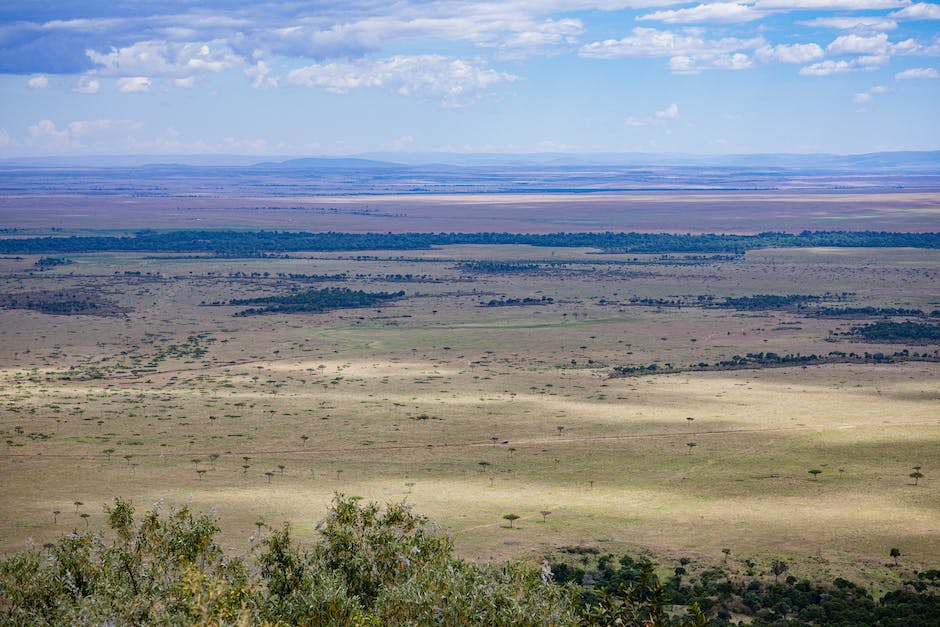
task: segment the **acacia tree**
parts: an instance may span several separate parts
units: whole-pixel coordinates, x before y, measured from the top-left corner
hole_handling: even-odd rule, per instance
[[[513,528],[513,523],[514,521],[519,519],[521,517],[517,515],[512,513],[502,516],[505,520],[509,521],[509,528]]]
[[[891,548],[889,554],[889,556],[893,558],[897,567],[898,564],[898,559],[901,555],[901,553],[900,549],[896,548]]]
[[[549,510],[541,510],[540,513],[543,517],[543,523],[547,522],[547,516],[551,514],[553,512]]]
[[[774,560],[771,566],[771,570],[775,577],[775,583],[777,583],[779,579],[779,576],[783,574],[788,571],[788,565],[785,561],[781,560]]]
[[[920,471],[921,466],[914,467],[914,471],[909,474],[910,478],[914,479],[914,486],[918,485],[919,479],[925,476]]]
[[[819,469],[811,469],[807,472],[813,476],[813,481],[818,480],[818,476],[822,471]]]

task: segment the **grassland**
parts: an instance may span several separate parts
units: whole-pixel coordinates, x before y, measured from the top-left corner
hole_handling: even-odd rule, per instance
[[[289,521],[308,539],[335,491],[383,501],[405,499],[455,534],[460,553],[480,559],[538,555],[565,546],[582,545],[703,563],[752,559],[766,568],[773,558],[786,558],[798,577],[845,576],[887,588],[900,577],[887,552],[902,549],[902,570],[938,566],[940,548],[940,363],[851,364],[611,378],[614,365],[712,362],[758,350],[789,353],[936,351],[938,347],[854,343],[845,335],[859,320],[807,316],[795,311],[755,311],[635,305],[630,299],[847,292],[853,306],[937,309],[940,304],[940,253],[913,249],[817,249],[752,251],[737,259],[679,263],[652,255],[598,255],[595,250],[514,246],[451,246],[426,251],[304,254],[285,259],[194,259],[158,255],[97,253],[68,256],[74,263],[39,271],[32,256],[0,260],[0,292],[91,293],[115,304],[114,316],[52,315],[25,309],[0,309],[0,528],[0,551],[14,551],[31,539],[40,544],[75,526],[104,526],[103,504],[120,494],[144,505],[161,500],[219,509],[226,544],[247,551],[258,520]],[[311,314],[234,317],[238,306],[207,306],[203,303],[286,294],[311,287],[289,274],[347,275],[347,281],[317,286],[406,293],[405,298],[379,307]],[[537,273],[468,273],[462,261],[508,261],[520,264],[553,261]],[[482,307],[493,298],[553,299],[537,306]],[[501,516],[511,512],[522,516],[510,531]],[[925,474],[916,487],[908,476],[915,465]]]

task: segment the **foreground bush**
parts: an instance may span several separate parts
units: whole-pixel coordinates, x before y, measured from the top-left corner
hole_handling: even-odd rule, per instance
[[[495,565],[476,564],[454,557],[452,540],[403,504],[381,507],[338,496],[320,527],[322,540],[308,551],[294,543],[289,525],[268,534],[251,563],[225,555],[214,539],[219,529],[214,519],[183,508],[162,516],[156,508],[136,523],[132,504],[119,498],[107,511],[114,537],[109,541],[93,533],[73,533],[42,550],[32,549],[0,561],[0,625],[67,624],[182,624],[433,625],[569,625],[578,623],[578,596],[575,587],[554,585],[547,574],[519,561]]]

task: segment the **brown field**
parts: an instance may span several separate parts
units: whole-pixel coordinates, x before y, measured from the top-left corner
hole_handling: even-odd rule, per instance
[[[477,559],[534,556],[571,544],[717,564],[730,547],[733,561],[753,559],[765,569],[773,558],[786,558],[797,577],[845,576],[887,588],[912,569],[938,566],[940,551],[940,363],[850,364],[610,378],[615,365],[712,362],[749,352],[826,353],[832,350],[891,353],[905,346],[855,343],[841,335],[860,320],[809,317],[796,312],[636,306],[629,299],[853,292],[851,306],[940,309],[940,252],[910,249],[754,250],[739,260],[682,265],[643,255],[597,255],[586,249],[545,249],[520,246],[453,246],[428,251],[307,254],[288,259],[184,259],[126,254],[70,255],[76,263],[36,272],[33,257],[0,260],[0,290],[5,294],[84,289],[129,311],[108,316],[58,316],[22,309],[0,309],[0,472],[0,551],[48,541],[73,527],[104,527],[103,505],[119,494],[145,508],[157,501],[219,510],[225,545],[247,551],[258,519],[275,525],[287,520],[308,540],[334,491],[382,501],[406,499],[456,536],[460,553]],[[462,230],[525,202],[526,231],[592,229],[558,198],[448,198],[446,214],[466,219],[433,218],[443,199],[407,198],[407,219],[387,218],[398,226],[378,229],[383,217],[249,209],[251,200],[206,201],[199,212],[165,212],[169,200],[143,203],[133,213],[136,227],[190,227],[183,216],[198,214],[206,225],[358,230]],[[375,309],[233,318],[239,307],[203,307],[201,303],[311,288],[277,273],[341,274],[351,279],[324,285],[406,292],[406,298]],[[871,229],[906,206],[896,230],[936,220],[934,195],[901,193],[837,203],[767,201],[781,221],[797,205],[844,229],[861,214]],[[126,205],[78,199],[65,211],[50,200],[26,215],[11,197],[3,199],[3,225],[34,229],[73,225],[131,228]],[[669,230],[669,218],[654,211],[656,200],[637,195],[630,219],[612,198],[577,197],[599,229]],[[589,261],[529,274],[467,274],[454,265],[460,260]],[[758,230],[756,217],[723,215],[722,196],[702,210],[694,232],[737,219],[741,231]],[[545,298],[554,302],[540,306],[480,307],[492,298]],[[391,211],[403,202],[387,198],[345,200]],[[893,546],[903,553],[901,570],[886,565]],[[518,530],[504,529],[503,513],[519,514]],[[916,487],[908,476],[915,465],[926,475]],[[512,217],[488,230],[514,230]],[[604,264],[636,258],[644,265]],[[933,354],[938,346],[906,346]]]
[[[143,197],[105,195],[5,195],[0,198],[0,226],[35,231],[101,229],[129,231],[140,229],[208,229],[231,228],[359,232],[466,232],[487,231],[539,233],[584,231],[709,232],[752,234],[764,231],[841,230],[934,231],[940,223],[940,192],[933,190],[853,190],[831,191],[689,191],[558,194],[441,194],[255,197],[218,194],[194,196],[178,195]]]

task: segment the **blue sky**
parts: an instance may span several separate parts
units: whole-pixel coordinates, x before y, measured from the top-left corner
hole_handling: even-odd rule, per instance
[[[535,152],[840,153],[940,149],[940,5],[906,0],[755,0],[747,2],[676,3],[669,0],[505,0],[501,1],[375,0],[220,0],[214,1],[48,0],[0,5],[0,157],[95,154],[182,154],[335,155],[377,151]]]

